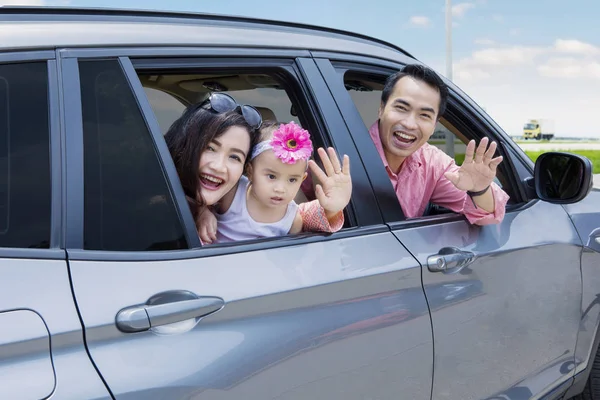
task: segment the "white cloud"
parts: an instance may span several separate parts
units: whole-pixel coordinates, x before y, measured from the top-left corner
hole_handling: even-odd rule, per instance
[[[541,47],[513,46],[511,47],[491,47],[475,51],[468,57],[458,60],[453,66],[455,73],[456,80],[462,82],[483,81],[498,75],[497,74],[515,67],[535,65],[536,57],[548,51],[548,49]]]
[[[477,67],[467,67],[460,65],[455,65],[454,67],[455,71],[453,71],[454,75],[454,79],[458,81],[478,81],[485,80],[491,77],[491,74],[487,71],[481,68]]]
[[[574,58],[551,58],[545,63],[537,67],[538,72],[544,77],[574,79],[589,79],[600,80],[600,61],[586,61]]]
[[[491,116],[510,134],[515,135],[521,134],[523,123],[531,118],[551,116],[555,119],[557,134],[561,136],[598,136],[598,129],[580,118],[580,114],[594,115],[597,103],[597,94],[600,90],[600,46],[573,39],[560,39],[548,41],[547,45],[533,46],[510,46],[492,42],[483,36],[474,42],[483,46],[474,50],[468,57],[460,58],[453,64],[453,80],[470,96],[488,111]],[[551,93],[560,94],[561,101],[557,102]]]
[[[40,6],[45,5],[45,1],[43,0],[0,0],[0,6],[3,5],[7,5],[11,6],[14,5],[35,6]]]
[[[480,50],[473,52],[471,58],[465,61],[482,66],[512,66],[532,63],[535,57],[545,51],[541,48],[536,47],[514,46],[513,47],[503,48],[491,48]]]
[[[494,45],[495,43],[493,40],[485,38],[480,38],[478,39],[474,40],[475,44],[489,46]]]
[[[554,46],[555,51],[562,53],[578,54],[585,55],[593,55],[600,54],[600,48],[588,43],[582,42],[578,40],[572,40],[556,39]]]
[[[467,2],[463,3],[460,3],[453,5],[451,9],[452,15],[453,16],[459,18],[465,17],[464,16],[468,10],[475,8],[475,3]]]
[[[535,76],[569,79],[594,80],[600,79],[600,47],[576,40],[557,39],[552,46],[545,47],[539,46],[514,46],[506,47],[498,46],[485,48],[475,51],[468,57],[458,60],[454,65],[456,79],[464,82],[485,80],[496,77],[504,71],[513,71],[519,67],[524,67]],[[476,40],[475,43],[484,45],[494,43],[490,40],[482,38]]]
[[[421,27],[426,27],[430,26],[431,22],[431,21],[428,17],[424,16],[412,16],[409,21],[411,25]]]
[[[521,31],[521,29],[519,28],[511,28],[509,32],[510,36],[516,36],[520,35]]]
[[[502,23],[504,21],[504,17],[502,15],[496,14],[492,16],[492,17],[494,21]]]

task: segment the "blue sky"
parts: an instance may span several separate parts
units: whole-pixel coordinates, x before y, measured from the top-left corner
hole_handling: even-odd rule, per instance
[[[474,99],[510,134],[518,134],[528,118],[554,118],[558,135],[600,137],[600,128],[594,118],[600,107],[600,28],[596,20],[600,13],[600,0],[573,0],[569,1],[547,0],[473,0],[463,1],[453,0],[453,80]],[[399,45],[441,73],[445,75],[445,0],[394,1],[386,0],[359,1],[353,0],[305,0],[300,2],[265,0],[220,0],[214,1],[188,0],[0,0],[0,4],[60,5],[174,10],[239,15],[322,25],[367,34]]]

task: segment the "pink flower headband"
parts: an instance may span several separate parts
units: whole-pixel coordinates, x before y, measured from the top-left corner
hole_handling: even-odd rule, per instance
[[[294,164],[299,160],[309,160],[313,150],[309,132],[303,129],[293,121],[287,124],[281,124],[278,129],[274,131],[273,136],[270,140],[263,141],[257,144],[254,149],[251,156],[251,160],[266,150],[272,149],[277,157],[281,159],[283,163]]]

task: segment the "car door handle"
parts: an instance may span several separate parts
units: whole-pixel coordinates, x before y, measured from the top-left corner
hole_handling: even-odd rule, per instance
[[[457,272],[473,262],[475,258],[475,254],[471,252],[461,250],[455,247],[446,247],[441,249],[436,255],[429,256],[427,260],[428,269],[432,272]]]
[[[189,292],[176,291],[162,293],[154,296],[145,304],[127,307],[118,312],[116,318],[116,324],[118,329],[123,332],[129,333],[145,331],[153,327],[170,324],[186,320],[198,318],[206,316],[220,310],[224,305],[224,300],[218,297],[199,297]],[[156,304],[157,301],[166,301],[167,301]],[[196,298],[185,298],[192,296]],[[185,297],[181,299],[183,293]]]

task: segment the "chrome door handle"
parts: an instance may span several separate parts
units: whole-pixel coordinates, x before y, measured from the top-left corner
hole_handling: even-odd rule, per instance
[[[129,333],[145,331],[153,327],[170,324],[181,321],[203,317],[218,311],[224,306],[224,300],[218,297],[199,297],[190,292],[184,291],[173,291],[158,294],[150,298],[146,304],[138,305],[124,308],[117,313],[116,320],[116,324],[118,329],[123,332]]]
[[[456,272],[473,262],[475,258],[475,254],[471,252],[461,250],[455,247],[445,247],[440,250],[438,254],[428,257],[427,264],[429,271],[434,272]]]

